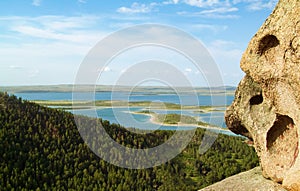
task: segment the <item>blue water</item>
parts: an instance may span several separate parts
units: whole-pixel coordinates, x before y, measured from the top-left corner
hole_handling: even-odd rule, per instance
[[[233,101],[233,96],[227,96],[227,97],[216,95],[212,96],[204,95],[197,95],[195,101],[195,96],[190,94],[181,95],[171,94],[164,94],[150,95],[147,93],[139,92],[135,92],[131,94],[127,92],[98,92],[94,95],[96,100],[101,100],[146,101],[155,101],[166,102],[185,105],[209,105],[213,106],[228,105]],[[157,129],[166,130],[192,129],[196,127],[184,126],[179,127],[175,126],[160,125],[154,124],[150,122],[150,115],[134,114],[132,112],[143,110],[145,108],[139,107],[124,108],[118,107],[116,108],[105,108],[97,109],[96,112],[93,110],[80,110],[74,111],[74,113],[94,117],[98,117],[111,122],[112,123],[116,123],[126,127],[132,127],[142,129],[153,130]],[[169,113],[173,113],[198,117],[202,121],[216,125],[221,127],[225,127],[224,118],[224,111],[217,111],[205,113],[196,113],[190,110],[151,110],[155,112],[164,114]],[[15,95],[27,100],[72,100],[72,92],[29,92],[25,93],[16,93]],[[84,101],[88,93],[78,93]]]
[[[189,130],[197,127],[195,126],[173,126],[154,124],[150,122],[150,116],[141,114],[136,114],[130,113],[124,108],[104,108],[102,109],[98,109],[97,108],[96,113],[92,110],[78,110],[74,111],[75,114],[88,115],[86,116],[95,117],[99,117],[105,120],[107,120],[111,123],[121,124],[123,126],[130,128],[136,128],[146,130]],[[137,111],[142,110],[142,108],[131,108],[130,111]]]
[[[233,100],[233,96],[226,96],[226,97],[219,95],[212,95],[214,96],[206,95],[202,95],[184,94],[180,95],[172,94],[159,94],[149,95],[148,93],[138,92],[131,93],[125,92],[96,92],[94,96],[95,96],[95,100],[112,100],[135,101],[155,101],[166,102],[184,105],[213,105],[211,106],[229,105]],[[16,93],[15,95],[24,99],[29,100],[72,100],[72,92],[27,92],[25,93]],[[85,100],[89,97],[89,93],[83,93],[76,93],[78,99]]]

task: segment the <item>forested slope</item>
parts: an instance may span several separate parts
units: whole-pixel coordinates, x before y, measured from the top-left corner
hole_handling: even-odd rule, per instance
[[[129,170],[112,165],[97,157],[84,143],[79,134],[72,113],[48,108],[16,98],[5,93],[0,93],[0,190],[101,190],[105,191],[148,190],[196,190],[239,172],[250,169],[258,164],[258,160],[253,148],[246,145],[242,138],[224,135],[220,135],[212,147],[205,154],[200,155],[198,151],[204,131],[198,128],[193,139],[186,149],[174,159],[163,165],[152,168],[140,170]],[[161,143],[174,133],[171,131],[158,131],[148,134],[135,134],[116,124],[110,124],[106,121],[102,121],[103,126],[113,139],[124,145],[136,148],[143,148],[152,147]],[[89,124],[89,118],[83,117],[85,123]]]

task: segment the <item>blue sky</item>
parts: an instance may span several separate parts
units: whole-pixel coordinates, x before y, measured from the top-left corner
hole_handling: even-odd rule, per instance
[[[236,85],[244,75],[239,66],[239,60],[249,41],[275,7],[277,0],[155,0],[132,1],[127,0],[18,0],[2,0],[0,6],[0,85],[72,84],[81,63],[87,54],[97,42],[113,32],[133,25],[149,23],[163,24],[173,26],[186,32],[200,40],[212,55],[220,70],[225,85]],[[103,71],[103,79],[98,82],[104,84],[114,84],[116,79],[124,70],[124,64],[118,68],[118,63],[106,67]],[[178,68],[193,81],[202,77],[190,67],[182,65]],[[199,82],[199,86],[206,85]]]

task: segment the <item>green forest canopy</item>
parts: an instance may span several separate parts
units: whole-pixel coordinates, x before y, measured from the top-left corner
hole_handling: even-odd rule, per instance
[[[192,140],[183,152],[175,158],[163,165],[147,169],[135,170],[121,168],[110,164],[96,156],[83,141],[76,127],[74,117],[71,113],[38,105],[4,93],[0,93],[0,190],[101,190],[105,191],[148,190],[163,190],[167,191],[178,190],[197,190],[232,175],[252,168],[258,165],[258,158],[253,148],[244,143],[244,138],[220,134],[211,148],[204,155],[199,155],[199,147],[205,130],[198,128]],[[136,148],[148,148],[161,144],[172,135],[174,131],[157,131],[146,134],[134,133],[119,125],[100,120],[108,134],[119,143],[125,146]],[[94,121],[89,118],[81,116],[82,122],[88,125]]]

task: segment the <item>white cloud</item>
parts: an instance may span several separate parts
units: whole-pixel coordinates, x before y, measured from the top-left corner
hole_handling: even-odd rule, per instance
[[[227,12],[223,13],[222,12],[218,13],[216,11],[218,10],[213,9],[211,10],[207,10],[196,12],[185,12],[187,11],[177,12],[178,16],[179,15],[190,17],[202,17],[206,18],[223,19],[235,19],[240,17],[236,14],[228,14]],[[211,12],[216,12],[214,13],[209,13]],[[223,8],[219,10],[219,11],[223,9]]]
[[[221,14],[225,13],[234,12],[238,11],[238,8],[234,7],[218,7],[220,8],[216,8],[208,10],[201,11],[200,14],[218,14],[222,13]]]
[[[43,0],[33,0],[32,3],[32,5],[36,6],[40,6],[42,1]]]
[[[250,4],[248,7],[250,10],[256,11],[264,9],[273,9],[277,3],[279,1],[277,0],[271,0],[267,2],[259,1],[254,1],[251,3]]]
[[[97,73],[102,73],[102,74],[106,72],[112,72],[112,69],[108,66],[103,67],[105,68],[99,68],[97,71]]]
[[[117,9],[117,12],[122,13],[127,13],[131,14],[136,13],[147,13],[151,12],[155,5],[157,5],[156,3],[152,3],[148,5],[144,4],[140,4],[136,2],[135,2],[130,6],[132,7],[121,7]]]
[[[68,16],[50,15],[43,15],[45,16],[31,17],[0,17],[0,20],[14,22],[10,24],[23,24],[42,27],[52,30],[77,29],[86,28],[93,25],[97,23],[101,18],[97,16],[86,15],[78,16],[74,16],[66,17]]]
[[[191,6],[194,6],[202,8],[205,7],[210,7],[215,5],[219,5],[220,4],[219,0],[184,0],[184,4],[185,3]]]
[[[172,5],[184,4],[189,6],[198,8],[198,10],[193,10],[193,11],[186,9],[182,9],[182,11],[178,11],[177,14],[180,15],[194,17],[200,17],[222,19],[234,19],[239,18],[238,12],[239,8],[235,5],[240,4],[244,5],[240,7],[244,7],[252,11],[256,11],[264,9],[273,9],[275,6],[278,0],[166,0],[159,3],[142,4],[142,3],[135,2],[129,7],[121,7],[117,9],[117,12],[122,13],[132,14],[139,13],[146,13],[153,12],[154,8],[161,9],[165,6]]]
[[[179,15],[187,16],[192,17],[202,17],[209,18],[226,19],[230,19],[239,18],[238,11],[243,8],[247,9],[251,11],[257,11],[265,9],[272,10],[275,6],[277,4],[278,0],[180,0],[175,3],[172,1],[174,0],[170,0],[163,3],[167,5],[171,4],[183,3],[189,6],[195,7],[199,9],[198,10],[192,11],[183,10],[176,13]],[[242,6],[237,7],[238,4]]]
[[[137,13],[147,13],[151,12],[156,8],[160,8],[164,6],[182,4],[198,8],[198,10],[194,11],[188,11],[184,10],[177,12],[178,15],[182,15],[186,16],[211,18],[224,19],[231,19],[240,17],[238,14],[232,14],[239,11],[236,5],[238,4],[242,4],[249,10],[255,11],[265,9],[273,9],[275,6],[278,0],[168,0],[158,3],[143,4],[135,2],[129,7],[121,7],[117,9],[117,12],[122,13],[132,14]]]
[[[189,76],[193,74],[192,72],[194,71],[190,68],[185,68],[184,71],[184,75]],[[195,71],[195,73],[196,73],[196,72]]]
[[[226,0],[222,1],[218,0],[180,0],[184,3],[188,5],[197,7],[202,8],[216,7],[223,8],[233,8],[234,5],[243,3],[247,5],[248,9],[253,10],[272,9],[274,8],[278,1],[279,0],[231,0],[233,1]],[[172,4],[177,4],[179,0],[176,0],[176,1],[177,2]],[[171,3],[172,1],[173,0],[168,1]]]
[[[0,81],[7,85],[26,84],[40,84],[72,83],[77,69],[90,49],[105,36],[112,31],[106,31],[107,28],[103,29],[98,27],[99,18],[91,16],[72,16],[74,17],[60,16],[18,17],[16,16],[11,17],[7,16],[5,17],[0,17],[1,27],[4,31],[4,36],[1,36],[0,47],[0,63],[3,63],[0,72]],[[14,76],[18,76],[17,80]],[[110,70],[107,67],[106,71]]]
[[[23,67],[18,65],[11,65],[8,67],[12,70],[19,70],[23,69]]]
[[[169,1],[165,1],[161,4],[165,5],[174,4],[178,4],[179,2],[179,0],[167,0]]]
[[[177,4],[181,2],[182,3],[186,4],[190,6],[194,6],[196,7],[203,8],[217,6],[225,6],[223,5],[228,4],[228,1],[226,0],[227,1],[211,0],[166,0],[168,1],[164,1],[162,4],[166,5],[173,4]]]
[[[71,42],[80,43],[95,43],[100,40],[103,37],[96,33],[92,34],[93,32],[72,31],[71,30],[69,34],[66,34],[55,31],[28,26],[17,26],[12,29],[12,30],[21,34],[37,38],[41,38],[51,40],[67,41]]]
[[[185,72],[189,73],[193,71],[192,70],[191,68],[187,68],[186,67]]]
[[[103,72],[108,72],[112,71],[111,68],[110,69],[107,65],[105,68],[104,66]]]
[[[279,1],[277,0],[233,0],[232,3],[232,4],[236,4],[243,3],[248,4],[247,7],[249,10],[256,11],[264,9],[273,9],[277,3]]]
[[[35,38],[32,40],[42,39],[54,41],[65,41],[75,43],[87,44],[91,45],[94,44],[104,37],[109,31],[103,33],[103,29],[96,30],[95,27],[100,17],[88,16],[67,17],[63,16],[41,16],[39,17],[0,17],[1,24],[5,27],[14,32],[13,34],[15,38],[19,37],[23,39],[26,37],[28,37],[24,39]]]
[[[231,13],[237,12],[239,9],[233,5],[228,0],[224,1],[214,0],[183,0],[183,3],[190,6],[197,7],[196,11],[181,11],[176,13],[179,15],[194,17],[217,18],[220,19],[229,19],[236,18],[239,16]]]

